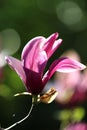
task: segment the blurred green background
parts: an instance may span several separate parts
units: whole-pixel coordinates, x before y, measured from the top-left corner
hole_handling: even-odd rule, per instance
[[[85,0],[16,0],[18,1],[12,0],[0,0],[0,58],[3,58],[2,53],[3,55],[7,54],[12,55],[15,57],[20,59],[21,55],[21,52],[24,46],[28,41],[34,37],[41,35],[42,36],[47,37],[50,35],[55,32],[59,32],[59,37],[63,39],[63,42],[59,49],[57,50],[50,60],[48,64],[49,65],[55,59],[62,55],[62,53],[69,49],[75,49],[79,54],[81,58],[81,62],[85,64],[87,64],[87,1]],[[23,117],[27,114],[31,104],[31,97],[27,96],[14,97],[13,94],[21,92],[26,91],[21,81],[15,72],[10,69],[5,63],[2,63],[4,59],[0,59],[0,114],[0,123],[2,127],[7,127],[17,121]],[[60,120],[55,119],[54,115],[55,111],[59,111],[63,109],[63,107],[62,107],[54,101],[54,102],[48,105],[46,104],[39,104],[34,110],[31,116],[28,120],[14,128],[12,129],[17,130],[23,130],[27,129],[34,130],[32,129],[45,130],[58,130],[60,126]],[[81,105],[85,107],[86,110],[86,103],[85,103]],[[86,121],[86,117],[84,120]]]

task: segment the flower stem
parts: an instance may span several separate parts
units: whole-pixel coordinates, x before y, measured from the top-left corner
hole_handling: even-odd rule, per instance
[[[1,130],[9,130],[19,124],[26,120],[30,115],[34,106],[33,102],[32,104],[28,114],[22,119],[19,121],[15,123],[7,128],[1,128]]]

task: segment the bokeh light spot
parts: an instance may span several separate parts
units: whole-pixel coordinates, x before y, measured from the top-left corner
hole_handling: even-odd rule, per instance
[[[6,29],[1,32],[2,45],[2,49],[8,53],[9,54],[13,54],[19,49],[20,45],[20,37],[18,33],[13,29]]]
[[[83,12],[83,11],[78,4],[72,1],[61,1],[61,2],[57,4],[56,9],[57,16],[59,20],[71,29],[74,30],[79,30],[84,28],[84,26],[85,24],[86,25],[84,21],[86,20],[85,17],[84,13]],[[84,25],[81,25],[82,23],[83,21],[84,23]]]
[[[1,32],[0,33],[0,67],[2,67],[6,64],[5,60],[5,56],[8,55],[12,55],[13,54],[19,49],[20,45],[20,37],[18,33],[13,29],[6,29]]]

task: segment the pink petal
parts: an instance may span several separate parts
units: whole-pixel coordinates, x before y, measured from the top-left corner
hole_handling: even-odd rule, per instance
[[[32,69],[31,70],[36,72],[40,74],[41,76],[43,73],[48,59],[58,47],[61,43],[62,41],[62,39],[56,40],[58,36],[58,33],[55,33],[53,34],[49,37],[47,39],[41,36],[34,38],[28,42],[28,43],[24,48],[22,52],[22,54],[21,58],[24,62],[24,67],[28,69]]]
[[[58,67],[57,71],[66,73],[71,72],[77,71],[78,70],[82,70],[86,68],[86,66],[79,62],[73,59],[72,59],[65,57],[66,58],[62,58],[58,59],[61,61],[58,63]]]
[[[5,57],[6,61],[11,68],[16,71],[16,72],[20,77],[25,84],[26,81],[26,76],[24,71],[22,65],[21,61],[17,60],[17,59],[10,56],[7,56]]]
[[[43,44],[45,40],[45,38],[43,37],[38,37],[34,38],[28,42],[26,46],[24,48],[22,52],[22,57],[21,55],[23,62],[24,60],[24,67],[28,69],[32,69],[30,70],[34,71],[38,73],[41,73],[42,74],[46,65],[47,61],[47,56],[45,51],[43,50],[42,49]]]
[[[57,32],[51,35],[51,36],[47,38],[43,48],[46,52],[49,59],[51,56],[60,45],[62,43],[62,39],[55,40],[58,38],[58,33]]]
[[[65,58],[61,58],[59,59],[54,61],[51,65],[49,69],[46,73],[43,78],[43,82],[46,83],[51,77],[54,73],[56,71],[62,72],[66,73],[71,72],[78,70],[82,70],[86,68],[86,66],[75,60],[67,58],[68,57],[63,57]]]

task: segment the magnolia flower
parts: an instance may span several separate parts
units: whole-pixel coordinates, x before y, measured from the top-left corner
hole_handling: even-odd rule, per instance
[[[24,94],[32,95],[32,104],[28,114],[22,119],[18,121],[12,125],[7,128],[3,129],[5,130],[9,130],[15,126],[21,123],[29,117],[34,105],[39,102],[49,103],[53,101],[57,95],[57,91],[53,88],[50,88],[46,93],[42,95],[43,91],[44,88],[47,83],[55,72],[55,71],[62,72],[72,72],[78,70],[82,70],[86,68],[86,66],[79,62],[72,59],[66,57],[62,57],[58,59],[57,59],[52,63],[46,73],[45,70],[47,63],[49,59],[53,54],[62,42],[62,39],[57,39],[58,37],[58,33],[55,33],[53,34],[47,38],[40,36],[36,37],[32,39],[27,43],[23,49],[21,56],[21,60],[19,60],[10,56],[7,56],[5,57],[6,61],[11,68],[17,73],[23,82],[27,90],[27,92],[21,93],[16,94],[15,96],[23,94],[26,95]]]
[[[58,37],[58,33],[55,33],[53,34],[47,38],[43,37],[44,36],[39,36],[32,39],[27,43],[23,49],[21,56],[21,60],[19,60],[10,56],[6,56],[6,60],[8,64],[12,68],[13,68],[22,80],[27,89],[28,93],[29,93],[34,96],[34,100],[37,96],[38,97],[42,99],[41,101],[43,102],[43,98],[44,100],[46,99],[40,96],[46,84],[50,79],[55,72],[55,71],[62,72],[73,72],[73,71],[85,69],[85,65],[84,65],[79,62],[72,59],[66,57],[62,57],[53,61],[53,62],[50,66],[46,73],[44,73],[45,71],[46,66],[49,59],[60,45],[62,43],[62,39],[57,39]],[[58,92],[54,89],[50,89],[50,92],[47,92],[45,96],[47,101],[45,102],[49,103],[50,101],[49,102],[50,98],[52,102],[51,96],[54,99],[57,93]]]

